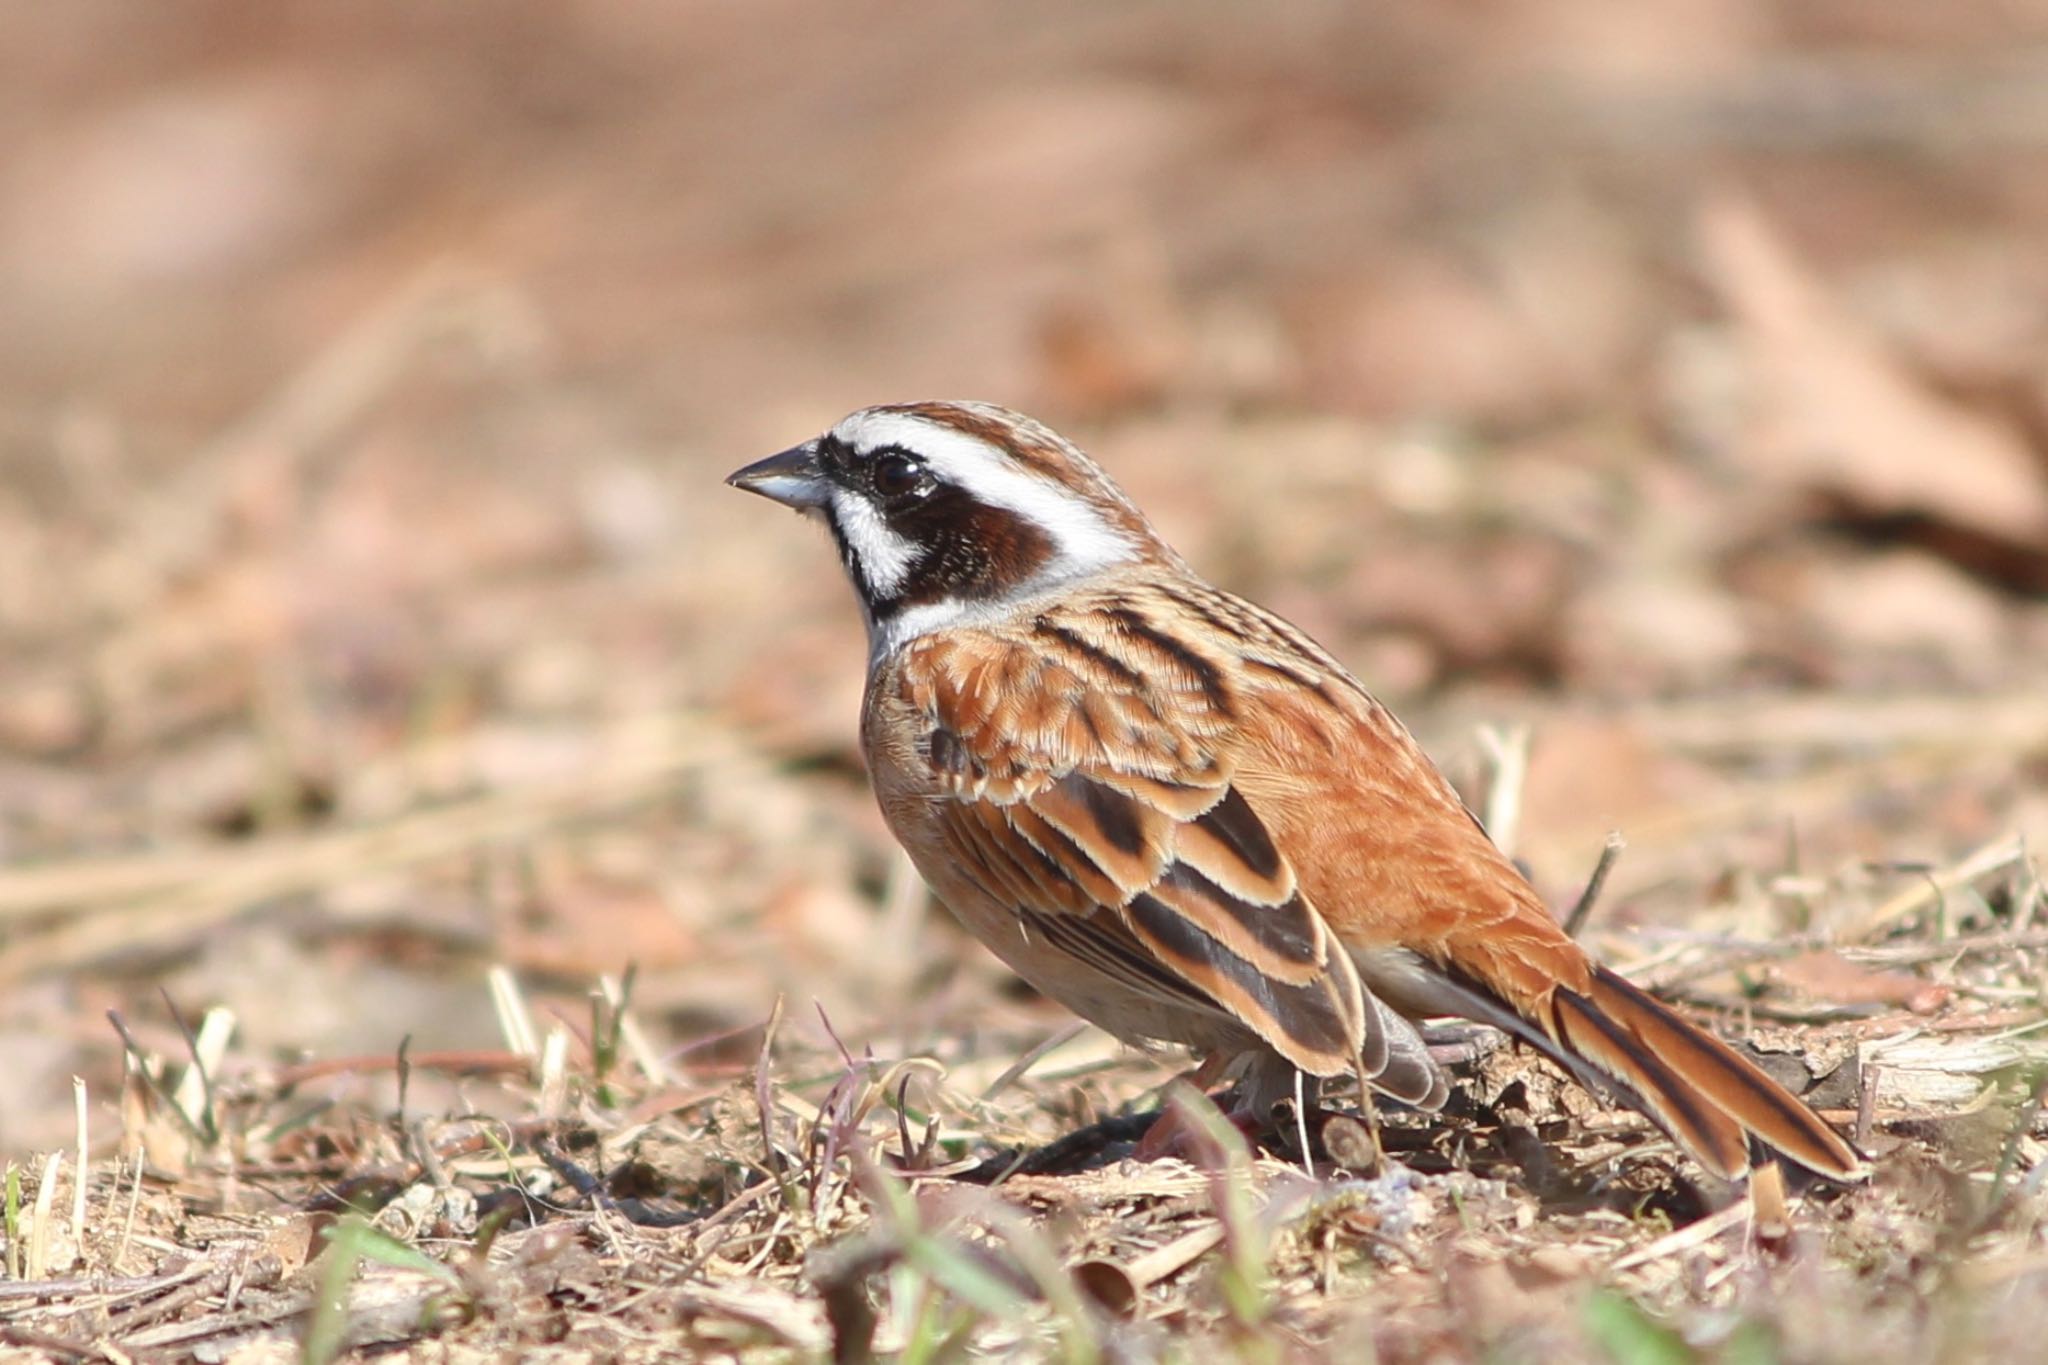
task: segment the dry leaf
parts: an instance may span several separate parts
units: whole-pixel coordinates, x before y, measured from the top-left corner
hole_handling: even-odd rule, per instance
[[[1723,198],[1707,205],[1699,226],[1709,280],[1736,321],[1749,361],[1755,408],[1751,433],[1732,452],[1757,479],[1784,489],[1832,493],[1873,514],[1921,514],[2020,546],[2048,544],[2048,484],[2030,451],[2014,431],[1933,395],[1845,314],[1755,206],[1743,199]]]
[[[1812,999],[1838,1005],[1879,1004],[1901,1007],[1917,1014],[1931,1014],[1945,1005],[1952,994],[1949,988],[1903,972],[1875,970],[1853,963],[1831,950],[1818,950],[1787,959],[1771,972],[1772,979]]]

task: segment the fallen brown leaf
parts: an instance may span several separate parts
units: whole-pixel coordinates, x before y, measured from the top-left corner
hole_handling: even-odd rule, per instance
[[[2048,545],[2048,483],[2022,439],[2008,427],[1935,396],[1847,315],[1769,221],[1747,200],[1726,196],[1707,205],[1699,228],[1709,281],[1735,320],[1748,359],[1756,406],[1751,431],[1731,452],[1755,479],[1788,490],[1837,495],[1872,514],[1921,514],[2019,545]]]
[[[1773,980],[1811,998],[1839,1005],[1878,1004],[1902,1007],[1916,1014],[1931,1014],[1949,1002],[1951,989],[1904,972],[1875,970],[1851,962],[1831,950],[1817,950],[1783,961],[1770,972]]]

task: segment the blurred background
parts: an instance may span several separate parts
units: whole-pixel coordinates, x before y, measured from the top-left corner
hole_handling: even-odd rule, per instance
[[[73,0],[0,9],[0,1044],[11,1073],[0,1151],[62,1140],[76,1073],[110,1106],[121,1064],[109,1008],[150,1048],[180,1056],[175,1016],[228,1007],[252,1062],[499,1045],[483,976],[500,963],[573,1023],[594,980],[638,963],[635,999],[659,1046],[751,1057],[776,994],[814,1036],[819,1002],[850,1046],[942,1051],[975,1030],[1043,1037],[1061,1024],[929,910],[870,808],[853,743],[864,652],[855,608],[815,529],[721,486],[723,474],[872,402],[976,396],[1032,411],[1088,445],[1204,572],[1302,622],[1407,715],[1477,803],[1488,795],[1478,723],[1532,727],[1513,840],[1547,894],[1568,905],[1611,827],[1631,839],[1596,923],[1610,936],[1674,925],[1758,936],[1856,913],[1934,865],[2048,818],[2048,4],[2025,0],[1438,4],[720,4]]]

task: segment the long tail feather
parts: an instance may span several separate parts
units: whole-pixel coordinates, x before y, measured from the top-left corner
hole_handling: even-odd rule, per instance
[[[1806,1106],[1753,1063],[1610,970],[1593,965],[1583,993],[1558,985],[1535,999],[1527,1016],[1474,977],[1438,968],[1427,971],[1429,986],[1419,990],[1417,976],[1407,977],[1410,1003],[1433,1012],[1454,1013],[1499,1027],[1534,1045],[1590,1087],[1611,1086],[1653,1119],[1715,1174],[1733,1180],[1748,1171],[1751,1138],[1817,1173],[1842,1181],[1859,1180],[1866,1172],[1859,1154]]]
[[[1841,1181],[1861,1178],[1864,1165],[1852,1147],[1762,1069],[1615,973],[1596,966],[1585,997],[1560,989],[1552,996],[1560,1043],[1637,1092],[1657,1117],[1710,1168],[1731,1179],[1748,1168],[1746,1136],[1752,1136],[1803,1166]]]
[[[1558,1043],[1605,1075],[1623,1083],[1664,1127],[1704,1165],[1723,1178],[1736,1178],[1748,1169],[1747,1137],[1743,1126],[1693,1088],[1634,1032],[1588,998],[1560,990],[1553,1004]]]

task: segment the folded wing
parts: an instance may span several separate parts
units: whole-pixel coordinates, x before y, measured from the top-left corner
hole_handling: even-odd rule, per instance
[[[1303,1072],[1325,1077],[1358,1068],[1390,1094],[1417,1102],[1442,1096],[1441,1080],[1407,1022],[1368,998],[1352,961],[1307,896],[1267,825],[1232,781],[1227,753],[1196,727],[1175,730],[1174,721],[1201,720],[1226,702],[1205,691],[1201,671],[1167,660],[1145,669],[1128,660],[1079,673],[1044,655],[1037,677],[1003,676],[1000,690],[968,670],[953,674],[957,691],[928,713],[950,719],[927,742],[943,791],[936,814],[948,848],[981,886],[1010,903],[1028,931],[1105,975],[1165,1003],[1213,1012],[1234,1020]],[[983,715],[1020,695],[1037,699],[1033,714]],[[1064,648],[1082,637],[1071,630],[1059,637]]]

